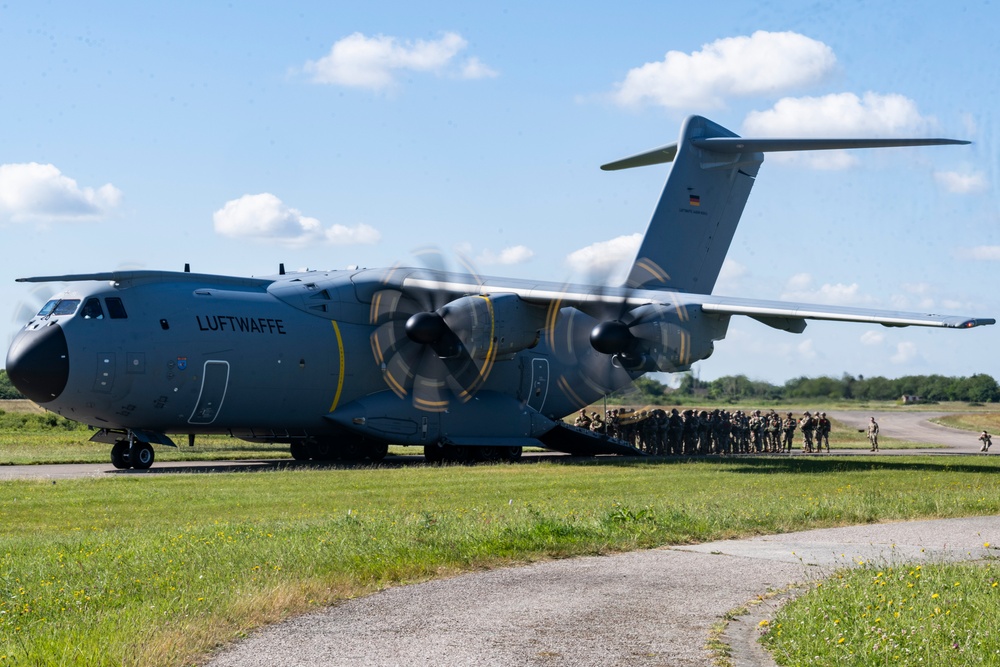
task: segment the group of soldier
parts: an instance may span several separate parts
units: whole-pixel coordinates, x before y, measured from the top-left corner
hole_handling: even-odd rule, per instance
[[[830,450],[829,437],[831,426],[825,412],[811,413],[807,411],[798,419],[789,411],[784,418],[773,409],[766,413],[756,410],[748,413],[741,410],[733,412],[717,409],[711,411],[687,409],[680,413],[675,407],[669,413],[663,409],[633,411],[622,409],[607,410],[603,417],[598,413],[581,410],[574,424],[578,427],[601,433],[626,443],[648,454],[686,456],[715,454],[719,455],[790,452],[795,445],[796,430],[800,433],[802,451],[810,453]]]

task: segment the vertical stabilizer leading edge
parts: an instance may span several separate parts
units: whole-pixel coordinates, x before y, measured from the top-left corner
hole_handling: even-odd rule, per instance
[[[729,130],[703,117],[691,116],[684,123],[677,143],[603,165],[603,170],[616,170],[673,161],[673,165],[626,281],[627,287],[679,291],[707,295],[712,292],[759,169],[765,152],[913,146],[970,143],[958,140],[930,138],[857,139],[744,139]]]

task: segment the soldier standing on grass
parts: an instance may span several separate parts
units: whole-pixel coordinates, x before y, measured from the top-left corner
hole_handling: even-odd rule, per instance
[[[769,427],[770,451],[774,453],[780,453],[782,450],[782,440],[781,436],[782,430],[782,420],[779,414],[772,408],[769,418]]]
[[[794,438],[794,434],[797,425],[796,421],[791,412],[788,412],[786,418],[783,423],[784,440],[783,445],[784,451],[790,453],[793,445]]]
[[[809,411],[806,411],[800,421],[799,426],[803,439],[803,452],[812,453],[813,449],[813,435],[815,428],[814,420]]]
[[[873,416],[871,417],[867,432],[868,438],[871,444],[871,451],[875,452],[879,451],[878,444],[878,437],[879,427]]]
[[[980,452],[988,452],[989,448],[991,445],[991,437],[989,433],[985,430],[983,430],[981,435],[978,440],[983,443]]]
[[[816,444],[817,452],[820,451],[825,442],[826,451],[828,454],[830,450],[829,439],[829,434],[831,429],[831,425],[830,421],[827,417],[825,412],[821,412],[818,419],[816,430]]]

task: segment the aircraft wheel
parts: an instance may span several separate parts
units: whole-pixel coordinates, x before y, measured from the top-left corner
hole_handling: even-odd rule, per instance
[[[298,461],[305,461],[311,459],[311,454],[309,446],[305,442],[297,441],[293,441],[290,445],[290,453],[293,458]]]
[[[120,440],[113,445],[110,456],[112,465],[117,469],[128,469],[130,466],[128,460],[128,452],[129,446],[128,441]]]
[[[428,463],[439,463],[444,460],[445,450],[444,448],[436,443],[425,445],[424,450],[425,461]]]
[[[148,469],[153,464],[155,456],[154,451],[151,445],[147,443],[134,443],[129,460],[133,469]]]
[[[383,460],[388,454],[388,443],[366,443],[362,445],[364,452],[364,459],[373,462],[378,462]]]
[[[519,446],[514,446],[505,448],[506,450],[504,460],[512,463],[520,461],[523,452],[523,448]]]
[[[496,447],[479,447],[471,449],[472,459],[485,462],[495,462],[501,460],[501,454],[504,448]]]

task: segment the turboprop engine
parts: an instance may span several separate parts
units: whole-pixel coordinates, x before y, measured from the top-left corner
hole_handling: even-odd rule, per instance
[[[708,358],[714,351],[714,341],[724,338],[730,318],[704,314],[700,310],[671,305],[647,304],[625,312],[619,319],[602,321],[593,328],[590,335],[591,346],[599,352],[609,355],[626,370],[634,372],[678,372],[688,370],[693,362]]]

